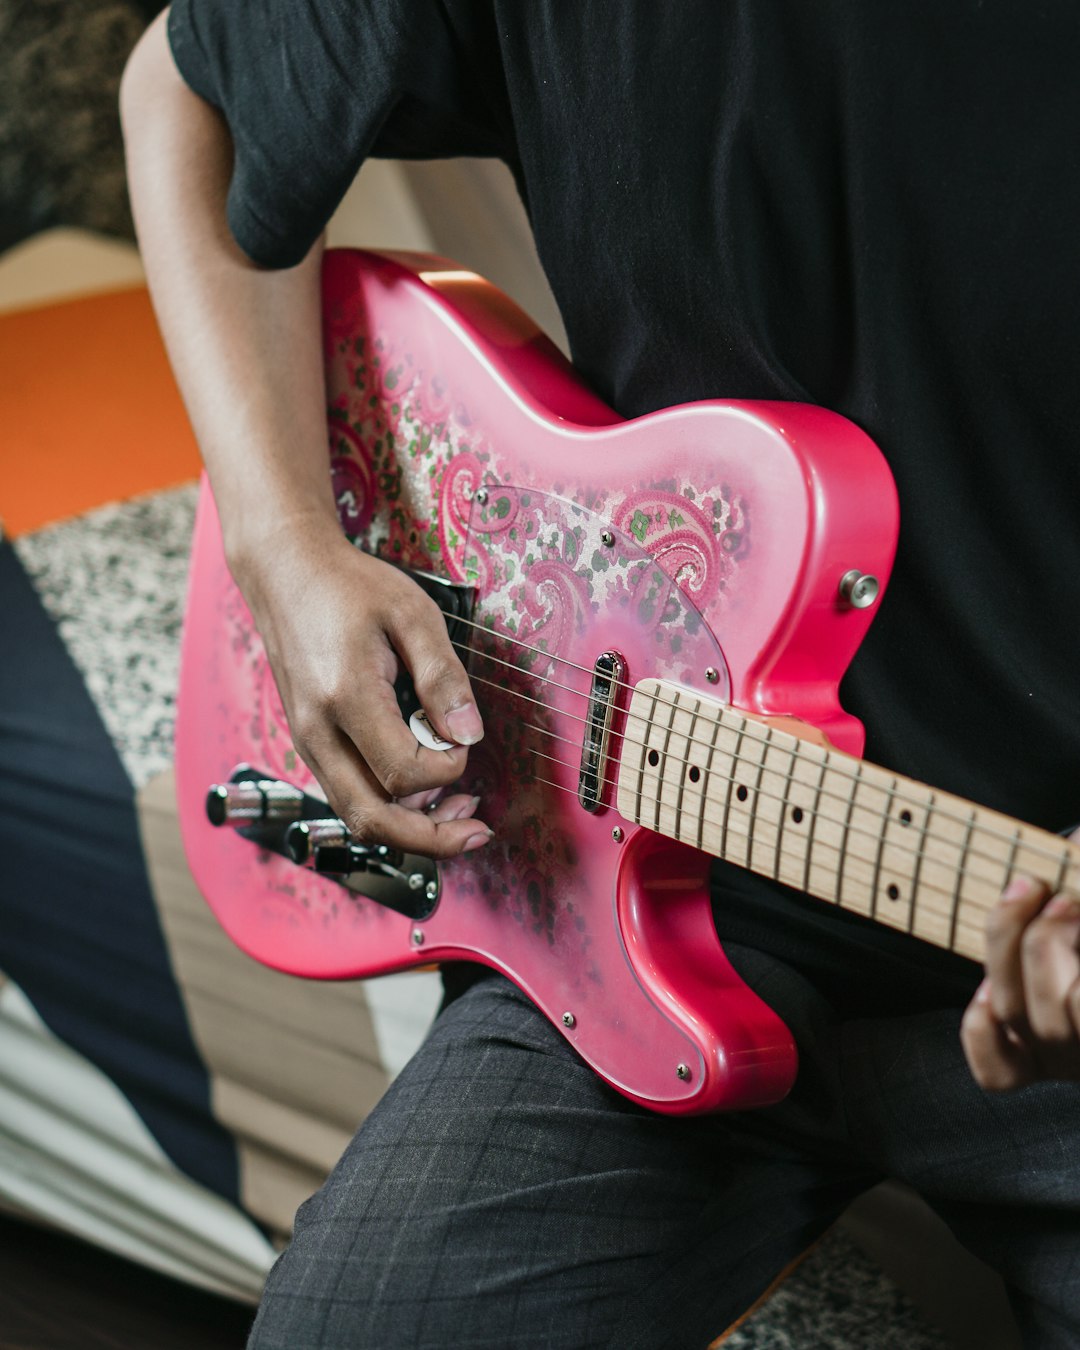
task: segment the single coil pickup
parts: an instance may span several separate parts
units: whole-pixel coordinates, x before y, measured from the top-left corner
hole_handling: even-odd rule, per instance
[[[596,813],[601,807],[609,754],[610,736],[617,695],[625,674],[625,663],[618,653],[609,651],[601,654],[595,662],[589,698],[579,772],[578,801],[587,812]]]

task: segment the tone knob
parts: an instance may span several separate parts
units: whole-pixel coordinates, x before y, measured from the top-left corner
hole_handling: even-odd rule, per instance
[[[344,822],[336,818],[298,821],[288,827],[285,837],[285,845],[291,860],[300,865],[312,864],[316,849],[329,848],[348,849],[350,838]]]

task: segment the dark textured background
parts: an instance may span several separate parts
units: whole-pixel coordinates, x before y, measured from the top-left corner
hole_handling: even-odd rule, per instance
[[[133,232],[125,184],[117,99],[120,76],[128,54],[159,5],[128,0],[0,0],[0,251],[44,229],[60,225],[75,226],[131,239]]]

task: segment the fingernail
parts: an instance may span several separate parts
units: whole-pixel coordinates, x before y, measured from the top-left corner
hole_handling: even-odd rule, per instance
[[[1075,896],[1064,894],[1058,894],[1048,903],[1043,911],[1045,915],[1056,918],[1064,918],[1069,919],[1080,918],[1080,904]]]
[[[452,817],[455,820],[468,818],[475,814],[480,800],[479,796],[473,796],[459,805],[455,810]]]
[[[974,997],[975,1001],[981,1004],[988,1004],[991,999],[991,990],[989,978],[984,978],[976,990]]]
[[[472,745],[482,739],[484,733],[482,721],[475,705],[470,703],[446,713],[445,720],[456,743],[463,745]]]
[[[1033,893],[1036,884],[1033,879],[1022,875],[1018,875],[1011,879],[1003,892],[1001,897],[1003,901],[1017,901],[1029,898]]]
[[[487,844],[493,836],[493,831],[487,830],[481,833],[477,833],[469,837],[464,846],[464,851],[466,852],[475,850]]]

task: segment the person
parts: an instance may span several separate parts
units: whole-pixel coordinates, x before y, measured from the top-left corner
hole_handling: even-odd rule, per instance
[[[343,542],[327,475],[317,287],[322,229],[365,157],[498,156],[512,168],[581,373],[625,417],[700,397],[775,398],[821,403],[862,425],[886,453],[899,488],[904,529],[890,590],[844,684],[845,704],[868,725],[868,759],[1056,831],[1080,819],[1080,721],[1073,622],[1080,609],[1080,425],[1078,181],[1070,166],[1080,118],[1080,30],[1065,0],[1020,13],[1004,0],[889,5],[806,0],[571,5],[557,0],[176,1],[135,51],[121,91],[134,209],[154,303],[219,502],[228,561],[261,629],[296,744],[353,833],[442,859],[489,842],[482,808],[451,789],[484,725],[468,680],[432,607],[407,578]],[[761,1112],[675,1121],[637,1109],[599,1082],[506,979],[466,966],[446,970],[447,1001],[424,1045],[355,1138],[325,1187],[299,1211],[293,1243],[272,1272],[250,1344],[267,1347],[706,1345],[864,1188],[889,1175],[919,1189],[966,1244],[1003,1273],[1027,1345],[1080,1345],[1080,899],[1017,876],[990,919],[985,977],[970,964],[726,869],[718,877],[717,926],[739,973],[786,1019],[800,1047],[800,1077],[785,1102]],[[399,660],[408,667],[434,726],[460,748],[442,755],[415,745],[389,695]]]

